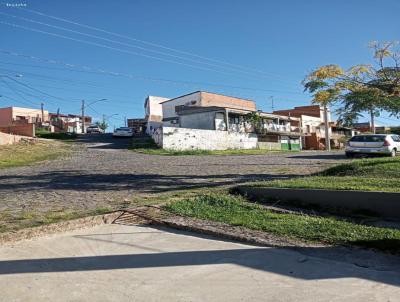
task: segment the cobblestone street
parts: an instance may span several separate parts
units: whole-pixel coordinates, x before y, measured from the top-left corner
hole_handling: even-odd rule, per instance
[[[0,213],[8,212],[12,214],[23,211],[33,211],[45,212],[52,211],[93,209],[97,207],[115,206],[140,195],[193,188],[208,187],[287,176],[295,176],[313,173],[333,164],[345,161],[345,157],[340,153],[307,152],[299,153],[271,153],[263,155],[208,156],[160,156],[140,154],[127,150],[129,139],[116,139],[106,135],[95,135],[82,137],[73,146],[73,151],[68,157],[24,167],[4,169],[0,170]]]

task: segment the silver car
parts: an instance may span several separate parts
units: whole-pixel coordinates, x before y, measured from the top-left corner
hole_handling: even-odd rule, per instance
[[[370,155],[374,154],[379,155],[386,155],[390,156],[395,157],[397,152],[400,152],[400,136],[393,134],[369,134],[367,135],[357,135],[352,137],[347,143],[345,150],[346,156],[350,158],[357,154],[366,154]]]
[[[91,133],[97,133],[101,134],[104,133],[104,130],[99,127],[95,125],[94,125],[87,127],[86,132],[86,133],[90,134]]]
[[[121,127],[114,130],[113,135],[115,137],[132,137],[134,134],[132,128],[126,127]]]

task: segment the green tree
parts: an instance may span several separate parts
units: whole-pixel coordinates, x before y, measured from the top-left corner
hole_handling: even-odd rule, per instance
[[[259,113],[260,112],[251,112],[244,116],[244,119],[245,123],[248,123],[254,127],[255,132],[260,133],[262,132],[262,119]]]
[[[323,106],[324,110],[325,132],[325,146],[326,150],[330,150],[329,124],[328,115],[328,107],[330,106],[339,100],[341,96],[341,87],[338,82],[337,79],[343,76],[345,73],[343,69],[337,65],[327,65],[317,69],[312,72],[303,80],[304,90],[310,92],[313,96],[312,102],[321,106]]]
[[[108,128],[108,123],[106,121],[102,121],[100,122],[98,121],[94,124],[104,131]]]
[[[303,82],[306,91],[313,93],[313,102],[325,106],[337,102],[341,102],[341,107],[338,111],[340,116],[339,120],[346,125],[352,125],[361,116],[363,112],[368,112],[371,120],[371,130],[375,132],[375,117],[379,116],[380,112],[384,110],[388,111],[391,115],[400,116],[400,53],[397,42],[389,42],[383,43],[374,42],[369,46],[374,50],[374,65],[359,64],[344,71],[339,65],[329,65],[323,66],[312,72]]]

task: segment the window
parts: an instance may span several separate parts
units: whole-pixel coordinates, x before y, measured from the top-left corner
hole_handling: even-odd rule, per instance
[[[392,137],[393,141],[398,142],[400,142],[400,136],[396,135],[393,135]]]
[[[364,142],[364,136],[355,136],[349,140],[352,142]]]
[[[386,136],[378,136],[373,135],[369,136],[365,136],[365,141],[368,142],[381,142],[385,141]]]
[[[232,124],[240,124],[240,120],[239,116],[230,116],[229,119],[229,123]]]
[[[352,142],[384,142],[386,137],[387,136],[381,135],[357,135],[359,136],[355,136],[349,140]]]

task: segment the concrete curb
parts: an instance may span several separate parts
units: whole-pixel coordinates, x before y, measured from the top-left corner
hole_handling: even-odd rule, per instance
[[[264,231],[248,229],[248,228],[240,226],[235,226],[219,222],[200,219],[173,214],[159,207],[152,206],[148,207],[143,207],[126,211],[121,217],[128,214],[137,216],[148,221],[149,224],[157,226],[162,226],[183,231],[207,235],[224,240],[228,240],[250,244],[269,247],[283,247],[287,248],[308,247],[325,247],[330,246],[329,244],[305,242],[301,240],[288,238],[287,237],[275,235]]]
[[[92,216],[60,222],[41,226],[23,229],[13,232],[0,233],[0,244],[13,243],[20,241],[44,236],[63,232],[86,228],[92,227],[97,225],[106,224],[110,224],[114,222],[124,211],[117,211],[102,215]]]
[[[309,189],[276,188],[248,186],[237,186],[234,190],[242,195],[248,196],[250,199],[262,202],[278,200],[298,205],[315,205],[323,208],[347,211],[348,212],[363,212],[377,215],[385,218],[400,219],[400,193],[365,191],[335,190]]]

